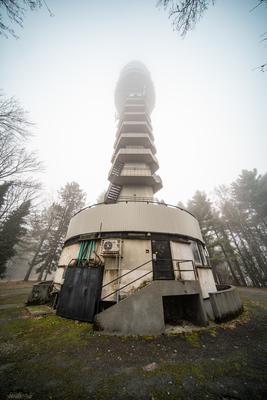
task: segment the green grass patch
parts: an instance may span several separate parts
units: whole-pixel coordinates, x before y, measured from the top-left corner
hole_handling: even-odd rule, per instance
[[[200,332],[195,331],[193,332],[184,334],[184,336],[183,336],[186,342],[188,342],[192,347],[197,348],[201,348],[202,346],[202,345],[200,341]]]

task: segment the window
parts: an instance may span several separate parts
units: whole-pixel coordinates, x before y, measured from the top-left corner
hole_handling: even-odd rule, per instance
[[[202,265],[202,261],[200,252],[198,246],[197,242],[191,242],[191,246],[193,254],[193,256],[194,260],[197,265]]]
[[[198,244],[202,259],[203,263],[203,265],[207,266],[208,265],[208,261],[207,259],[208,255],[207,250],[202,244]]]

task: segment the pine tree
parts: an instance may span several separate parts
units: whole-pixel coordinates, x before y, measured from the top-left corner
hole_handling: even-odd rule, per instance
[[[221,268],[224,264],[224,269],[228,268],[234,284],[246,284],[242,272],[238,274],[236,269],[237,269],[239,265],[232,246],[227,235],[226,228],[218,213],[213,207],[211,202],[207,197],[206,193],[204,192],[197,191],[193,197],[188,203],[188,210],[194,214],[198,220],[204,240],[206,244],[210,256],[210,260],[216,280],[220,283],[226,283],[222,281],[225,277],[221,277]]]
[[[0,184],[0,211],[3,206],[4,205],[7,192],[11,184],[11,182],[5,182],[2,184]]]
[[[25,280],[29,279],[30,274],[33,268],[37,266],[36,272],[39,272],[39,280],[45,279],[50,273],[56,269],[62,249],[70,220],[73,214],[79,210],[84,206],[85,195],[77,182],[68,183],[58,191],[59,197],[58,201],[54,203],[47,209],[43,211],[43,215],[40,221],[39,228],[31,233],[36,237],[33,259],[29,264],[29,269],[25,277]]]
[[[8,260],[14,256],[16,252],[15,250],[15,246],[26,232],[25,222],[25,218],[29,213],[30,205],[30,201],[26,201],[20,205],[17,209],[12,212],[4,223],[0,232],[0,277],[2,278],[5,276],[6,268]]]
[[[232,277],[231,281],[236,284],[241,285],[251,285],[259,287],[266,286],[267,282],[267,174],[259,175],[256,169],[251,170],[253,171],[243,170],[236,180],[229,186],[221,186],[215,189],[216,199],[216,205],[212,204],[204,192],[197,191],[193,197],[188,203],[188,210],[196,216],[199,222],[203,237],[209,251],[211,263],[217,281],[222,282],[225,277],[224,272],[221,277],[222,266],[227,268]]]

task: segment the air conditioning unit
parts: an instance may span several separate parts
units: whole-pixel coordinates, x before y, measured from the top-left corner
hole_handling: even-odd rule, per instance
[[[104,256],[115,256],[118,254],[120,254],[121,246],[121,241],[117,239],[103,239],[101,245],[101,254]]]

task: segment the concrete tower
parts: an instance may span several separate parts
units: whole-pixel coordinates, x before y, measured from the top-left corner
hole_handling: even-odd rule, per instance
[[[198,222],[194,216],[182,208],[160,203],[152,197],[162,186],[160,177],[155,174],[159,167],[150,118],[155,102],[154,87],[148,71],[141,62],[131,62],[124,67],[120,75],[115,92],[115,101],[118,117],[118,125],[111,167],[108,177],[110,184],[106,193],[105,202],[84,208],[72,217],[54,281],[54,291],[59,291],[57,313],[62,316],[84,321],[94,321],[100,329],[127,334],[156,334],[164,332],[166,324],[181,320],[187,320],[199,325],[206,325],[209,319],[224,318],[237,312],[242,306],[234,289],[220,290],[216,286]]]
[[[104,200],[108,203],[127,200],[128,201],[140,201],[153,200],[153,195],[162,188],[162,183],[160,177],[154,173],[159,169],[158,161],[155,155],[156,150],[150,116],[155,104],[155,96],[154,87],[148,71],[142,63],[134,61],[126,65],[122,71],[115,92],[115,102],[119,121],[117,130],[112,159],[112,166],[109,172],[108,178],[110,184]]]

